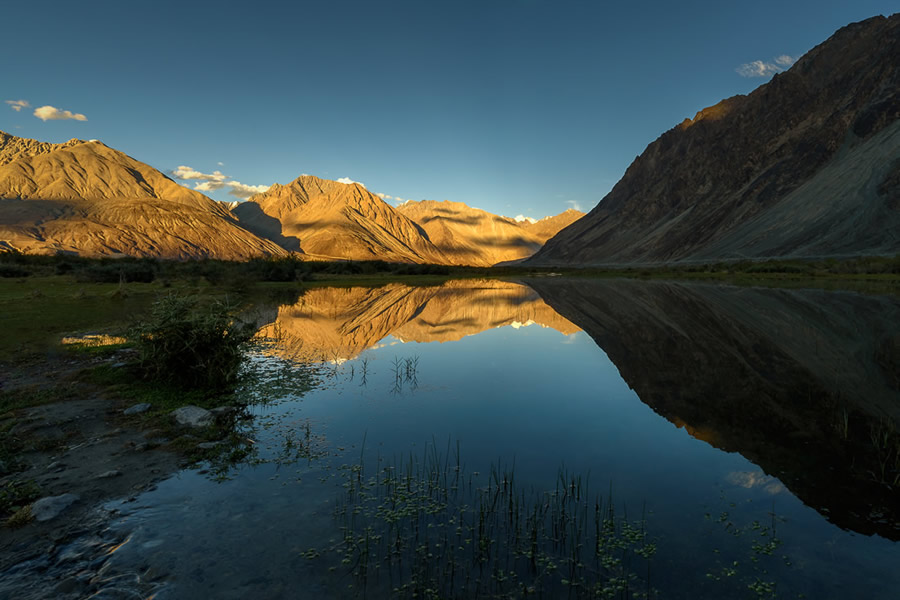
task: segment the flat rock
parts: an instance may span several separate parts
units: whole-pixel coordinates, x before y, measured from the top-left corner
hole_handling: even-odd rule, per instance
[[[31,513],[35,520],[40,521],[46,521],[55,518],[62,512],[79,499],[78,495],[68,493],[60,495],[41,498],[32,504]]]
[[[98,474],[94,479],[107,479],[117,477],[122,475],[121,471],[117,470],[111,470]]]
[[[219,441],[215,441],[211,442],[205,442],[197,444],[196,448],[201,449],[211,449],[216,447],[220,445],[222,443]]]
[[[127,415],[131,415],[138,414],[145,412],[150,409],[152,405],[149,403],[141,403],[132,406],[124,410],[123,414]]]
[[[181,425],[193,427],[205,427],[211,425],[214,420],[213,414],[208,410],[193,405],[189,405],[180,408],[172,412],[177,423]]]

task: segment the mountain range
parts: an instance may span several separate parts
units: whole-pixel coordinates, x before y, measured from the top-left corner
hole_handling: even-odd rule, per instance
[[[88,256],[130,255],[178,259],[207,258],[242,260],[257,256],[279,256],[291,254],[314,260],[380,260],[395,262],[487,266],[503,261],[519,260],[533,254],[548,237],[583,214],[572,210],[545,220],[520,222],[455,203],[410,202],[396,209],[359,184],[347,184],[304,175],[286,185],[276,185],[242,203],[224,204],[181,185],[157,170],[98,141],[71,140],[60,145],[21,138],[0,132],[0,248],[33,253],[67,253]]]
[[[585,216],[574,210],[535,222],[499,216],[456,202],[420,201],[393,207],[361,185],[303,176],[230,206],[183,187],[159,171],[95,140],[52,144],[0,133],[0,248],[43,253],[72,253],[89,256],[128,255],[183,259],[207,257],[236,260],[290,254],[313,260],[362,260],[484,266],[519,263],[529,266],[629,265],[776,258],[811,258],[897,254],[900,248],[900,20],[900,13],[848,25],[751,93],[728,98],[665,132],[635,159],[612,190]]]

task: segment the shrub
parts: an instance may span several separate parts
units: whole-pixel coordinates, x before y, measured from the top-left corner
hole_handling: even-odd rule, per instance
[[[254,333],[253,325],[240,322],[233,317],[233,307],[219,301],[204,307],[197,307],[193,299],[168,295],[155,303],[147,320],[135,326],[131,335],[139,352],[140,367],[147,379],[174,384],[184,388],[198,388],[221,389],[226,388],[235,382],[247,345]]]
[[[0,264],[0,277],[12,278],[25,277],[31,275],[31,272],[26,269],[14,264]]]
[[[155,270],[152,264],[141,262],[137,263],[123,263],[119,264],[111,263],[91,265],[76,273],[76,278],[79,282],[102,283],[134,282],[149,283],[155,279]]]

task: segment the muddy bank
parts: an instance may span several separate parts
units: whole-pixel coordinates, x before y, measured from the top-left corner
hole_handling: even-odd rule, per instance
[[[151,422],[139,414],[125,415],[129,402],[109,394],[101,387],[84,382],[78,377],[83,370],[104,363],[126,367],[116,355],[105,359],[56,357],[43,361],[0,366],[0,393],[33,399],[42,403],[36,406],[14,408],[0,415],[5,440],[16,449],[5,456],[0,471],[0,490],[9,490],[13,486],[28,485],[33,499],[71,495],[54,502],[44,502],[27,523],[0,527],[0,572],[27,558],[51,553],[55,547],[97,526],[97,507],[105,500],[127,497],[148,489],[183,466],[186,459],[170,447],[169,433],[152,427]]]

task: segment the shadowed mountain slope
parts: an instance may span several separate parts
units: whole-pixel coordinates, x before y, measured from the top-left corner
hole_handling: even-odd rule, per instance
[[[894,297],[870,297],[844,292],[736,288],[721,286],[628,281],[569,281],[533,280],[528,282],[551,307],[586,331],[615,364],[623,378],[645,404],[677,426],[717,448],[741,454],[784,483],[793,493],[838,525],[861,532],[900,540],[900,512],[892,482],[900,473],[900,426],[900,304]]]
[[[61,144],[48,144],[0,133],[0,242],[3,246],[33,253],[69,252],[86,256],[125,255],[186,259],[205,257],[241,259],[268,254],[285,254],[280,247],[243,229],[227,208],[203,195],[179,185],[155,169],[99,142],[74,140]]]
[[[704,110],[665,133],[636,158],[610,193],[589,214],[551,239],[527,264],[539,265],[648,264],[665,262],[778,257],[813,257],[900,253],[900,16],[876,17],[846,26],[798,60],[794,66],[746,96],[735,96]]]

